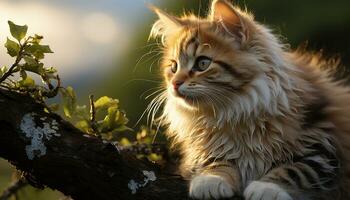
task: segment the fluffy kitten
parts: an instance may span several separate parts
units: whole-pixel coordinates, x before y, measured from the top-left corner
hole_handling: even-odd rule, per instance
[[[348,181],[350,173],[348,166],[350,142],[350,95],[349,90],[331,79],[328,72],[320,69],[330,64],[315,55],[290,51],[268,28],[255,21],[252,15],[233,6],[225,0],[214,0],[209,14],[207,18],[201,18],[191,15],[180,17],[172,16],[156,8],[152,8],[160,17],[152,28],[151,37],[161,37],[164,48],[163,68],[166,91],[163,95],[165,103],[163,115],[159,120],[168,127],[168,134],[179,147],[183,157],[181,168],[184,175],[190,179],[189,196],[199,199],[215,199],[231,197],[235,195],[242,196],[248,200],[265,200],[276,199],[280,200],[303,199],[348,199]]]

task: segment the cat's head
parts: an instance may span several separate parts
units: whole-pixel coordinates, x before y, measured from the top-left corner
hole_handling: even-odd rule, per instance
[[[164,53],[162,61],[162,69],[168,93],[168,100],[180,108],[206,110],[215,109],[224,112],[228,115],[247,115],[255,111],[263,109],[273,112],[276,107],[273,98],[280,95],[282,89],[275,81],[284,76],[278,71],[284,71],[279,69],[283,62],[282,47],[274,35],[270,33],[269,29],[255,22],[252,15],[236,7],[224,0],[214,0],[207,18],[201,18],[191,15],[180,17],[173,16],[157,8],[152,7],[159,17],[153,26],[150,37],[161,37],[164,48]]]

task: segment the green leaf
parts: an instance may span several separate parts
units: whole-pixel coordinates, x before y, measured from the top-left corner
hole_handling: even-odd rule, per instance
[[[63,110],[66,117],[71,118],[76,111],[77,106],[76,103],[76,95],[72,87],[71,88],[70,86],[65,89],[62,89],[60,90],[62,95],[63,101]]]
[[[46,68],[45,71],[48,73],[57,73],[57,70],[55,68],[51,67],[50,68]]]
[[[0,77],[2,77],[7,71],[7,67],[6,66],[2,66],[4,67],[0,68]]]
[[[67,102],[63,103],[63,110],[66,117],[71,118],[72,118],[72,105],[70,101],[65,101]]]
[[[32,57],[30,56],[24,56],[23,58],[25,62],[25,64],[21,66],[21,69],[35,73],[40,75],[44,72],[43,65],[42,63],[37,63],[39,62]]]
[[[120,102],[116,99],[111,98],[106,96],[104,96],[100,98],[94,103],[96,110],[99,109],[108,109],[110,107],[114,107],[118,108],[118,103]]]
[[[57,70],[52,67],[50,68],[45,68],[41,74],[43,76],[48,79],[56,79],[57,77]]]
[[[47,53],[53,53],[49,46],[47,45],[34,44],[32,45],[31,45],[25,48],[25,52],[33,55],[35,58],[39,60],[44,58],[44,54]]]
[[[119,113],[118,109],[116,108],[118,107],[111,107],[109,108],[108,109],[108,119],[109,117],[108,125],[109,129],[113,130],[115,127],[114,128],[115,124],[115,119],[117,115],[117,113]]]
[[[20,87],[26,87],[28,88],[33,87],[35,86],[35,82],[31,77],[27,76],[26,78],[19,81],[18,83]]]
[[[120,145],[125,146],[130,146],[132,143],[129,141],[130,140],[124,137],[119,141],[119,143]]]
[[[115,119],[117,115],[117,112],[119,112],[117,108],[115,107],[111,107],[109,108],[108,109],[108,113],[105,117],[102,123],[101,128],[101,132],[107,132],[112,130],[116,128],[115,125],[116,125],[115,123]]]
[[[77,118],[82,119],[88,119],[90,118],[90,114],[89,113],[86,105],[78,106],[80,105],[76,106],[76,110],[75,115],[76,113]]]
[[[135,131],[133,129],[127,126],[123,125],[119,127],[112,130],[115,131],[119,132],[126,131]]]
[[[27,65],[28,63],[29,66],[33,66],[38,65],[38,62],[33,58],[29,56],[24,56],[24,59]]]
[[[117,114],[116,118],[115,119],[116,124],[120,125],[124,125],[128,123],[129,119],[127,118],[125,113],[124,112],[120,112],[120,110]]]
[[[23,39],[26,35],[28,28],[27,24],[22,26],[14,24],[12,21],[8,21],[8,22],[10,29],[11,35],[19,41]]]
[[[49,45],[38,45],[40,46],[39,49],[44,53],[55,53],[50,49]]]
[[[88,132],[90,128],[88,122],[85,120],[80,120],[82,121],[78,121],[75,125],[77,128],[85,132]]]
[[[7,49],[7,53],[12,57],[13,57],[17,56],[20,50],[20,48],[19,44],[13,41],[8,38],[7,37],[7,42],[6,40],[5,46]]]
[[[25,70],[21,70],[20,72],[20,76],[21,76],[23,80],[27,79],[27,74]]]
[[[158,161],[162,160],[162,158],[163,160],[162,155],[154,154],[156,153],[152,153],[148,155],[148,159],[150,159],[150,160],[155,162]]]
[[[25,63],[25,64],[21,66],[21,69],[32,72],[37,74],[42,75],[44,72],[43,64],[42,63],[38,63],[35,65],[31,65],[27,63]]]
[[[32,39],[31,43],[36,44],[40,44],[40,43],[43,38],[43,36],[35,34],[33,40]]]
[[[34,45],[29,45],[31,46],[27,47],[27,51],[31,53],[37,52],[46,53],[53,53],[53,52],[48,45],[32,44]]]
[[[75,93],[73,88],[70,86],[69,85],[66,89],[67,92],[71,98],[75,100],[76,98],[76,93]]]

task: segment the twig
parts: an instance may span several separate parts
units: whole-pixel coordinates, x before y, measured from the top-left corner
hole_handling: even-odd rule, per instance
[[[5,80],[11,75],[13,70],[19,63],[22,58],[20,55],[18,55],[15,61],[15,62],[10,68],[0,79],[0,83],[1,83]]]
[[[96,112],[94,102],[94,96],[92,95],[89,96],[90,104],[90,121],[91,127],[95,134],[96,133],[98,132],[96,124],[96,120],[95,122],[96,118]]]
[[[5,80],[10,76],[12,75],[14,69],[19,63],[22,59],[23,53],[23,51],[26,46],[29,39],[29,38],[22,44],[20,44],[20,49],[17,56],[15,61],[11,66],[7,72],[0,78],[0,83],[1,83]]]
[[[43,93],[43,97],[44,96],[48,98],[51,98],[57,96],[58,93],[60,88],[61,88],[61,81],[59,75],[56,76],[57,84],[55,88],[53,88],[53,86],[49,83],[47,84],[49,88],[48,91],[44,91]]]
[[[16,194],[19,190],[27,185],[27,183],[23,178],[19,178],[21,179],[18,179],[5,190],[0,197],[0,200],[8,200],[12,195]]]

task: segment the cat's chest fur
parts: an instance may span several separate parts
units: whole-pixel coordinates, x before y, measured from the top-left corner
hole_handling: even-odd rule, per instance
[[[274,165],[279,162],[284,162],[292,158],[292,152],[288,152],[288,147],[293,144],[296,145],[295,138],[291,138],[285,134],[291,127],[283,127],[286,126],[277,121],[256,120],[252,123],[239,124],[227,123],[219,127],[217,123],[213,123],[215,120],[197,118],[197,120],[192,120],[191,123],[185,122],[177,124],[178,142],[182,145],[183,159],[182,170],[195,170],[200,169],[205,165],[216,160],[218,161],[222,160],[234,163],[240,171],[243,185],[249,184],[249,181],[262,177]]]

